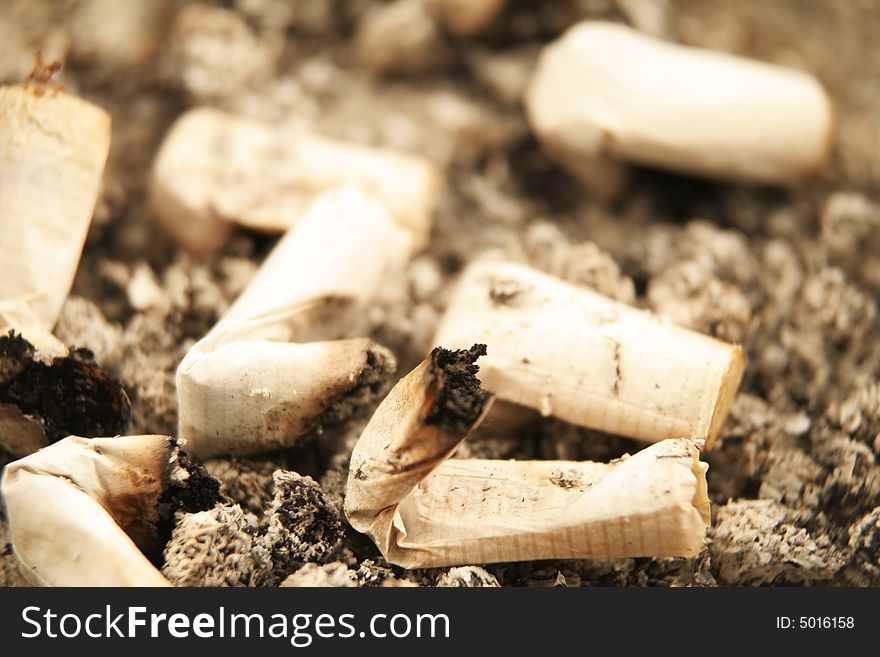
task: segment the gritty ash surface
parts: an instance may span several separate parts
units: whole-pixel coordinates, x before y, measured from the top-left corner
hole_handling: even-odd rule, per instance
[[[668,0],[657,13],[638,11],[640,4],[604,0],[543,3],[512,0],[498,22],[481,35],[461,39],[413,14],[424,28],[396,32],[417,35],[379,57],[370,44],[383,41],[375,3],[364,0],[241,0],[185,6],[163,0],[49,2],[11,0],[0,16],[0,83],[26,79],[36,49],[67,62],[59,78],[66,89],[106,108],[113,116],[112,147],[101,194],[76,280],[55,334],[69,344],[89,349],[108,374],[121,380],[132,405],[131,433],[176,434],[175,368],[191,345],[211,327],[245,286],[276,238],[240,230],[215,257],[199,260],[180,252],[151,219],[146,202],[150,165],[163,134],[185,108],[205,104],[268,121],[293,121],[333,137],[417,153],[444,167],[447,179],[429,248],[410,263],[404,297],[370,312],[373,337],[392,351],[403,375],[435,347],[430,341],[459,270],[486,250],[669,317],[675,323],[743,344],[748,358],[745,381],[715,448],[705,455],[714,518],[705,550],[694,559],[639,559],[480,564],[462,569],[404,571],[386,564],[370,541],[347,527],[340,513],[350,451],[364,423],[353,422],[290,450],[248,459],[215,459],[205,465],[229,500],[204,510],[180,509],[165,555],[164,573],[185,584],[411,586],[455,585],[552,586],[880,585],[880,336],[878,330],[880,227],[880,57],[874,56],[880,16],[869,0],[835,3],[735,1]],[[519,99],[540,46],[585,17],[621,21],[684,43],[733,52],[812,71],[833,97],[838,124],[831,163],[821,178],[796,190],[776,190],[710,182],[640,170],[620,201],[608,205],[592,197],[548,160],[530,135]],[[607,460],[638,449],[640,444],[497,403],[481,428],[460,448],[457,457]],[[0,518],[0,583],[22,583]],[[234,573],[217,564],[239,563]]]

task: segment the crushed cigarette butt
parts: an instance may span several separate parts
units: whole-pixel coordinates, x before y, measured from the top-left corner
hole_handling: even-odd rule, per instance
[[[556,558],[692,557],[701,550],[710,518],[705,473],[708,466],[699,460],[700,441],[667,439],[612,463],[448,459],[489,408],[489,396],[475,382],[477,348],[467,351],[438,350],[397,384],[378,409],[353,450],[344,511],[352,526],[371,537],[388,562],[411,568]],[[471,404],[455,406],[474,410],[458,417],[431,413],[448,387],[470,397]],[[438,362],[438,353],[469,369],[466,380],[448,375]]]
[[[708,449],[720,431],[743,374],[744,358],[742,348],[665,323],[658,317],[523,266],[507,263],[477,262],[465,271],[435,337],[435,343],[459,347],[479,341],[491,346],[481,365],[481,381],[501,399],[520,404],[578,425],[652,442],[679,437],[705,441]]]
[[[160,526],[163,514],[182,508],[193,511],[199,501],[207,501],[209,509],[217,499],[201,500],[199,491],[186,492],[193,486],[191,471],[181,465],[177,444],[169,437],[152,435],[89,439],[71,436],[6,466],[0,486],[7,510],[10,534],[16,555],[31,576],[44,585],[69,586],[167,586],[168,582],[145,555],[161,548]]]
[[[356,189],[344,188],[323,195],[277,245],[250,284],[216,326],[188,352],[178,369],[179,435],[187,441],[188,449],[201,457],[227,453],[255,453],[290,446],[307,433],[319,432],[346,420],[382,392],[395,363],[392,353],[368,338],[340,339],[366,332],[365,314],[381,293],[390,293],[409,255],[409,240],[381,205]]]
[[[362,434],[352,453],[344,509],[345,515],[354,528],[371,536],[387,559],[394,563],[396,537],[392,522],[401,499],[443,460],[449,456],[489,409],[492,399],[491,395],[482,389],[476,377],[476,359],[485,352],[485,345],[475,345],[468,350],[450,351],[438,348],[412,372],[398,382],[380,405]]]

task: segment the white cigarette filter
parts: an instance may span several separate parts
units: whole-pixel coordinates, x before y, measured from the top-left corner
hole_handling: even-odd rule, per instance
[[[561,38],[543,49],[525,100],[531,126],[549,156],[596,190],[619,187],[622,162],[638,163],[711,178],[782,185],[797,183],[821,170],[830,152],[833,129],[832,104],[819,82],[809,74],[732,55],[668,43],[618,24],[589,21],[572,26]]]
[[[382,205],[357,189],[343,188],[326,193],[279,242],[248,287],[216,326],[188,352],[178,369],[179,436],[187,441],[187,450],[204,458],[217,453],[251,453],[291,446],[304,434],[341,421],[379,392],[396,365],[392,353],[368,338],[341,339],[366,334],[368,310],[378,298],[399,284],[410,252],[408,232],[396,225]]]
[[[431,357],[398,383],[377,411],[353,450],[344,509],[352,527],[370,536],[388,561],[407,568],[558,558],[587,558],[695,556],[702,548],[710,514],[704,463],[699,461],[699,442],[681,439],[663,441],[611,463],[551,461],[446,460],[485,414],[490,400],[474,377],[476,366],[465,367],[480,354],[476,347],[466,351],[435,350]]]
[[[16,555],[33,578],[42,585],[63,586],[167,586],[168,582],[140,550],[155,547],[160,497],[171,480],[189,476],[177,463],[177,449],[173,440],[166,436],[139,436],[89,439],[71,436],[6,466],[2,481],[2,493],[7,512],[10,534]]]
[[[440,172],[426,160],[385,149],[369,147],[327,139],[299,130],[282,128],[208,108],[196,108],[180,117],[166,136],[155,161],[152,176],[151,204],[154,214],[177,241],[191,252],[207,253],[222,245],[235,224],[264,231],[284,232],[302,218],[306,209],[321,193],[343,184],[354,184],[387,206],[393,218],[410,233],[414,250],[427,245],[435,202],[442,186]]]
[[[669,324],[655,316],[523,266],[507,263],[477,262],[464,272],[435,337],[435,343],[457,348],[477,342],[487,343],[489,351],[481,366],[481,381],[501,399],[523,405],[578,425],[652,442],[673,438],[704,440],[709,448],[720,431],[743,376],[745,360],[742,348]]]
[[[51,333],[73,281],[99,192],[101,179],[110,144],[110,116],[103,110],[87,102],[52,89],[27,85],[0,86],[0,264],[0,334],[11,328],[19,330],[36,346],[63,353],[63,348]]]

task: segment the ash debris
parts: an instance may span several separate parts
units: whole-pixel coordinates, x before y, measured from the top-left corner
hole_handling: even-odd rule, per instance
[[[159,501],[160,514],[169,517],[180,511],[192,513],[210,509],[216,504],[225,500],[220,491],[220,482],[215,478],[201,465],[192,461],[184,451],[178,450],[177,464],[182,470],[185,476],[172,478]]]
[[[498,587],[499,583],[495,577],[479,566],[463,566],[449,569],[437,579],[436,586],[441,588],[460,587],[470,588],[473,587]]]
[[[301,476],[293,472],[278,471],[274,474],[275,496],[269,510],[269,525],[263,540],[272,555],[272,570],[271,581],[278,583],[304,563],[321,563],[330,559],[339,548],[344,536],[342,520],[327,502],[322,489],[312,478]]]
[[[128,426],[131,412],[130,403],[121,382],[103,370],[96,362],[92,352],[84,348],[72,348],[68,355],[54,358],[49,362],[44,362],[37,353],[33,345],[20,335],[10,331],[6,336],[0,336],[0,403],[14,406],[25,416],[41,428],[50,444],[70,435],[78,435],[83,437],[112,436],[124,432]]]
[[[880,586],[880,506],[852,525],[850,532],[849,548],[851,552],[842,572],[842,581],[848,585],[855,586]]]
[[[381,557],[377,559],[364,559],[355,572],[355,576],[360,586],[371,588],[387,588],[410,587],[420,585],[407,577],[399,578],[392,567],[390,567]]]
[[[171,583],[178,586],[207,586],[244,587],[261,585],[271,567],[271,557],[268,551],[261,543],[257,534],[256,519],[243,511],[239,504],[217,506],[207,511],[179,514],[172,536],[164,551],[165,562],[162,571]]]
[[[796,512],[772,500],[744,500],[729,503],[718,511],[711,551],[721,584],[737,583],[750,586],[774,584],[802,585],[827,583],[842,564],[831,540],[826,536],[813,534],[804,527]]]
[[[181,511],[177,513],[173,532],[164,552],[163,572],[173,583],[183,586],[277,586],[307,564],[323,564],[333,559],[340,548],[344,533],[340,517],[327,503],[320,486],[313,479],[288,471],[276,470],[273,475],[274,497],[265,512],[266,521],[261,524],[257,517],[240,506],[222,501],[211,509],[192,512]]]
[[[274,496],[274,487],[273,474],[278,468],[278,462],[270,458],[248,457],[217,458],[206,461],[204,465],[207,471],[221,483],[221,492],[246,511],[253,514],[259,518],[263,517],[264,510],[268,507]]]
[[[356,572],[352,570],[345,564],[338,561],[322,565],[314,563],[307,563],[289,576],[278,586],[283,587],[324,587],[345,588],[358,587]]]

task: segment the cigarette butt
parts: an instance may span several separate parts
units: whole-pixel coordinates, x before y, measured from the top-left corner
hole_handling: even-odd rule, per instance
[[[178,378],[178,392],[181,404],[179,433],[187,440],[191,451],[201,457],[224,453],[252,453],[288,447],[305,434],[336,423],[340,418],[333,414],[333,405],[351,397],[354,403],[366,403],[362,396],[372,397],[372,389],[381,385],[394,369],[394,359],[390,353],[367,338],[298,344],[243,340],[228,344],[191,361]]]
[[[407,568],[430,567],[555,558],[588,558],[693,556],[701,550],[710,517],[704,463],[699,461],[699,441],[680,439],[662,441],[612,463],[554,461],[446,460],[488,410],[488,396],[478,385],[437,367],[437,354],[453,354],[457,363],[472,362],[480,352],[473,348],[467,352],[438,350],[399,383],[378,409],[353,450],[344,511],[353,527],[371,537],[388,561]],[[436,414],[437,400],[456,399],[453,409],[478,409],[478,414]]]
[[[187,450],[202,457],[222,453],[252,453],[290,446],[304,434],[341,421],[379,393],[395,365],[391,352],[367,338],[341,339],[366,333],[365,311],[401,272],[409,256],[409,238],[380,204],[355,188],[332,190],[320,198],[297,225],[282,238],[245,291],[213,329],[190,350],[178,368],[179,436],[187,441]]]
[[[16,554],[31,576],[42,585],[67,586],[167,586],[168,582],[140,550],[155,548],[159,500],[170,480],[181,475],[182,469],[176,465],[177,449],[173,441],[167,436],[138,436],[88,439],[72,436],[6,466],[0,486],[6,506],[10,534]]]
[[[0,86],[0,263],[0,335],[13,327],[34,342],[56,353],[64,353],[64,348],[51,334],[73,281],[96,202],[110,141],[110,117],[105,111],[81,99],[47,88],[26,85]]]
[[[223,244],[234,224],[270,232],[284,232],[296,223],[319,194],[343,184],[357,185],[383,203],[400,226],[409,231],[415,251],[427,245],[434,205],[441,187],[440,173],[426,160],[388,150],[335,141],[301,131],[288,130],[207,108],[191,109],[176,121],[161,146],[152,173],[151,203],[154,214],[164,226],[185,248],[197,253],[208,253]]]
[[[833,129],[832,103],[818,81],[809,74],[740,57],[668,43],[618,24],[590,21],[577,24],[543,51],[527,94],[526,103],[529,122],[548,154],[574,175],[592,181],[591,163],[605,159],[642,164],[713,178],[781,185],[795,184],[820,171],[829,155]]]
[[[489,345],[489,353],[481,364],[481,381],[502,400],[520,404],[581,426],[652,442],[679,437],[705,441],[708,449],[719,432],[742,379],[745,363],[742,348],[663,322],[653,315],[517,264],[476,262],[465,271],[435,337],[435,343],[455,348],[478,341]]]
[[[449,457],[472,429],[477,426],[491,405],[491,394],[482,389],[476,377],[477,366],[473,364],[480,355],[485,354],[485,345],[475,345],[468,350],[450,351],[439,348],[397,384],[380,405],[362,434],[352,453],[344,509],[345,515],[354,528],[369,535],[388,559],[393,561],[396,541],[393,519],[399,502],[443,460]]]

